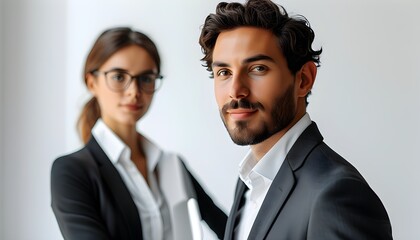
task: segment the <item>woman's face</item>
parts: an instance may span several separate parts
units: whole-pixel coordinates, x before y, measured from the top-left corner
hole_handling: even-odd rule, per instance
[[[135,127],[136,123],[147,111],[151,103],[154,94],[146,93],[139,88],[136,80],[131,81],[130,85],[124,90],[119,91],[111,90],[107,84],[104,72],[115,70],[128,73],[133,76],[137,76],[148,73],[157,73],[157,66],[146,50],[136,45],[131,45],[121,49],[113,54],[98,70],[98,74],[88,74],[87,79],[88,90],[97,98],[101,112],[101,118],[110,128],[115,130],[122,127],[127,126]]]

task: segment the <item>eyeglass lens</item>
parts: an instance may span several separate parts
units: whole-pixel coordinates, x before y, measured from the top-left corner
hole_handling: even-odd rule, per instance
[[[129,74],[125,72],[117,71],[110,71],[106,73],[106,79],[109,87],[116,91],[122,91],[126,89],[131,83],[132,79],[136,79],[138,84],[141,89],[148,93],[152,93],[158,89],[160,85],[161,77],[158,75],[153,73],[147,74],[142,75],[134,77]]]

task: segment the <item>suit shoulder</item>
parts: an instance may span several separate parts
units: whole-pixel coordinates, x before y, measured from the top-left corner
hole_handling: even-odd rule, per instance
[[[365,182],[364,178],[356,168],[349,162],[323,142],[314,149],[308,157],[306,165],[314,172],[318,173],[320,177],[330,178],[334,179],[347,178],[352,178],[360,180],[363,182]]]
[[[320,202],[325,202],[325,198],[333,196],[347,196],[362,202],[369,203],[368,198],[371,203],[379,204],[382,208],[382,203],[377,195],[357,169],[350,163],[324,143],[319,145],[313,153],[308,159],[307,169],[316,173],[311,176],[317,178],[315,182],[317,183],[316,189],[318,189],[318,197],[324,200]]]

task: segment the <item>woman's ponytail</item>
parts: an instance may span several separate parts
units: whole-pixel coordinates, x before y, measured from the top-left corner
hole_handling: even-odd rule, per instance
[[[83,108],[78,120],[77,124],[77,128],[80,136],[84,144],[86,144],[89,140],[91,136],[91,131],[96,122],[100,117],[101,114],[99,105],[96,98],[92,97],[85,105]]]

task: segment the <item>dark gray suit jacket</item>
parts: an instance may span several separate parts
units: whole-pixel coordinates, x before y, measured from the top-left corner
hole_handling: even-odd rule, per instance
[[[299,240],[303,239],[314,240],[349,239],[359,240],[370,239],[384,240],[392,239],[391,225],[386,210],[378,197],[361,175],[354,167],[325,144],[314,121],[301,135],[292,147],[269,189],[254,223],[248,239],[253,240],[271,239],[276,240]],[[243,198],[246,187],[240,179],[236,187],[235,198],[228,221],[224,239],[229,240],[233,237],[234,220],[237,214],[241,199]]]
[[[93,137],[84,148],[74,153],[61,157],[54,161],[51,171],[51,188],[52,208],[57,219],[62,234],[65,239],[80,240],[106,239],[125,240],[139,240],[143,239],[140,219],[138,210],[129,192],[117,170],[100,147]],[[202,217],[213,231],[221,238],[223,237],[227,217],[223,211],[217,207],[192,175],[187,171],[193,185]]]

